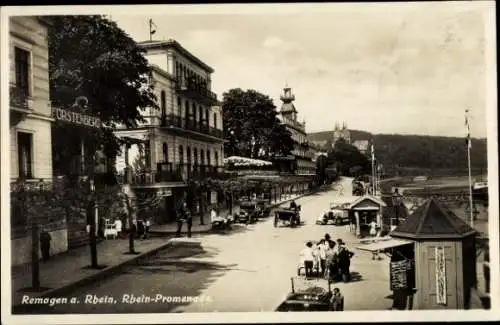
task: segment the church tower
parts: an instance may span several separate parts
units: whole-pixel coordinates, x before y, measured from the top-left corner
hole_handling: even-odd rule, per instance
[[[337,121],[335,125],[333,133],[332,146],[333,147],[338,140],[343,139],[346,143],[351,144],[351,135],[346,123],[344,122],[343,122],[341,127]]]
[[[295,101],[295,96],[291,93],[291,89],[287,84],[283,90],[285,90],[284,91],[280,98],[283,103],[280,112],[283,118],[288,120],[297,121],[297,111],[293,103],[294,99]]]

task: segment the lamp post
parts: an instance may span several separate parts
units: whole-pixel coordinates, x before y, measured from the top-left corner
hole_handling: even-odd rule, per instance
[[[256,142],[254,135],[252,135],[251,140],[251,158],[254,158],[254,153]]]
[[[89,181],[91,200],[90,206],[89,213],[90,218],[88,218],[89,222],[89,240],[90,244],[91,264],[91,268],[98,268],[97,247],[96,229],[97,209],[97,202],[94,196],[95,194],[95,187],[94,180],[92,177]]]

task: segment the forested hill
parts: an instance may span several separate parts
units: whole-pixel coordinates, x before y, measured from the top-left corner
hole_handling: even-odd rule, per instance
[[[388,169],[405,167],[406,168],[427,169],[431,170],[440,169],[447,169],[460,171],[467,170],[467,151],[465,138],[434,136],[390,134],[373,134],[363,131],[355,130],[351,130],[351,138],[352,142],[359,140],[373,140],[377,159]],[[474,170],[478,170],[486,171],[487,163],[487,150],[486,139],[473,139],[471,151],[471,164]],[[331,139],[333,135],[333,131],[325,131],[312,133],[308,135],[309,141],[328,141],[329,148],[331,148]]]
[[[413,167],[433,170],[438,169],[449,169],[455,171],[467,171],[467,148],[465,138],[433,136],[385,134],[379,134],[373,136],[375,151],[378,160],[384,164],[387,168],[394,167]],[[471,156],[471,166],[477,172],[486,171],[487,165],[487,150],[486,139],[472,139]]]

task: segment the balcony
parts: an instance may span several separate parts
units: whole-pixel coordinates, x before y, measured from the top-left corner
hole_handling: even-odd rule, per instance
[[[222,139],[223,137],[223,131],[209,126],[206,120],[201,121],[197,121],[193,119],[185,119],[180,116],[172,114],[167,114],[161,121],[161,127],[171,127],[186,130],[208,135],[214,137]]]
[[[188,174],[190,179],[203,179],[207,178],[222,179],[227,179],[232,174],[226,173],[223,171],[223,167],[215,166],[197,165],[193,165],[191,170]]]
[[[216,94],[207,89],[208,88],[203,87],[192,80],[181,78],[176,79],[176,88],[177,92],[202,103],[206,105],[214,105],[218,103]]]
[[[16,125],[26,117],[26,115],[33,112],[33,102],[31,98],[27,89],[20,88],[14,84],[11,84],[9,93],[10,93],[10,121],[11,125]]]
[[[154,172],[137,173],[130,171],[128,172],[126,171],[118,175],[118,179],[119,183],[124,184],[129,184],[133,186],[143,186],[152,185],[157,183],[172,182],[181,182],[183,181],[181,169],[169,168]]]

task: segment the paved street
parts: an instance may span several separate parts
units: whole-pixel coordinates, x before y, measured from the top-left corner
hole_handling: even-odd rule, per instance
[[[301,216],[305,223],[301,227],[291,228],[283,226],[275,228],[271,218],[254,225],[236,227],[230,234],[209,234],[193,238],[192,243],[187,243],[178,248],[162,251],[137,265],[126,268],[118,275],[75,292],[70,296],[79,298],[80,304],[65,304],[42,308],[44,313],[105,313],[128,312],[138,313],[175,312],[236,312],[273,311],[290,290],[290,277],[296,275],[299,255],[307,240],[317,240],[329,232],[334,239],[342,238],[355,253],[352,262],[351,272],[355,272],[353,282],[345,284],[341,282],[337,285],[345,295],[345,310],[378,310],[390,308],[392,301],[384,297],[389,295],[387,258],[379,261],[373,261],[370,254],[354,250],[357,240],[349,231],[349,226],[315,225],[315,218],[334,201],[353,199],[347,196],[351,193],[350,179],[342,179],[343,196],[339,196],[339,187],[335,186],[329,191],[316,194],[299,199],[297,203],[302,205]],[[188,303],[173,302],[169,300],[178,296],[198,296],[201,301]],[[144,297],[158,298],[157,302],[143,303],[131,303],[131,296]],[[107,303],[84,303],[87,294],[103,298]]]

